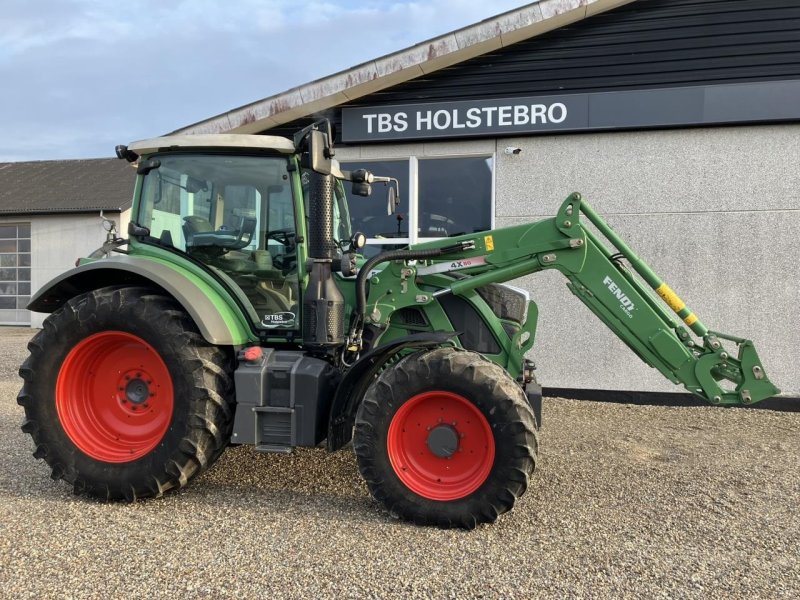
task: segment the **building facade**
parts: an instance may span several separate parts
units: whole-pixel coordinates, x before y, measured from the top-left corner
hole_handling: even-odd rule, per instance
[[[46,315],[25,310],[30,296],[54,277],[75,266],[76,259],[87,255],[104,243],[106,234],[100,214],[115,221],[119,232],[125,233],[129,219],[136,171],[119,159],[89,160],[47,161],[0,163],[0,325],[11,325],[41,327]]]

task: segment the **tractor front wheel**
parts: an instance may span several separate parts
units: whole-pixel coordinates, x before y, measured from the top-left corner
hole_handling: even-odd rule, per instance
[[[503,369],[478,354],[452,348],[412,354],[384,371],[367,392],[357,414],[354,436],[354,446],[360,471],[374,497],[396,516],[423,525],[472,528],[480,523],[491,522],[510,509],[526,489],[536,461],[537,439],[535,420],[522,390]]]
[[[46,320],[42,331],[29,342],[30,355],[19,371],[25,382],[17,400],[27,414],[22,429],[32,436],[36,448],[34,456],[44,459],[52,469],[52,477],[72,484],[76,493],[83,493],[105,500],[134,499],[160,495],[170,489],[182,487],[216,460],[229,442],[233,419],[232,369],[230,351],[207,344],[185,311],[174,301],[146,287],[102,288],[71,299]]]

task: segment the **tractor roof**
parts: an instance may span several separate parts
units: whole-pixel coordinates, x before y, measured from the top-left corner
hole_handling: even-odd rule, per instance
[[[141,155],[174,148],[233,148],[253,150],[271,150],[286,154],[291,154],[295,152],[294,144],[289,140],[282,137],[246,134],[197,134],[193,135],[172,135],[133,142],[127,148]]]

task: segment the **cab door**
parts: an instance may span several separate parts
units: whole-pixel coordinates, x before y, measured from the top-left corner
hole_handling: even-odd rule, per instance
[[[237,287],[236,300],[246,308],[254,329],[293,337],[299,328],[298,241],[295,213],[296,201],[302,211],[302,199],[294,200],[300,189],[294,190],[286,157],[176,153],[158,155],[158,165],[145,174],[138,210],[138,223],[148,229],[161,246],[171,246],[190,255],[195,261],[206,265],[210,272],[229,286]]]
[[[291,186],[287,185],[272,185],[266,191],[263,214],[263,246],[254,252],[254,258],[259,268],[255,275],[258,282],[257,291],[261,298],[256,298],[259,307],[254,306],[261,317],[260,327],[265,329],[286,330],[299,330],[300,306],[298,241],[299,237],[296,226],[295,204]]]

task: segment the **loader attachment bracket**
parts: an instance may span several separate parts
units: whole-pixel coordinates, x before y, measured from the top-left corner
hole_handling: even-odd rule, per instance
[[[694,392],[714,405],[745,405],[752,404],[776,395],[780,391],[767,378],[753,343],[749,340],[737,338],[716,332],[710,332],[706,339],[706,354],[698,358],[695,367],[694,374],[702,389]],[[738,355],[735,359],[727,353],[718,338],[735,342],[738,346]],[[736,387],[727,390],[719,384],[724,380]]]

